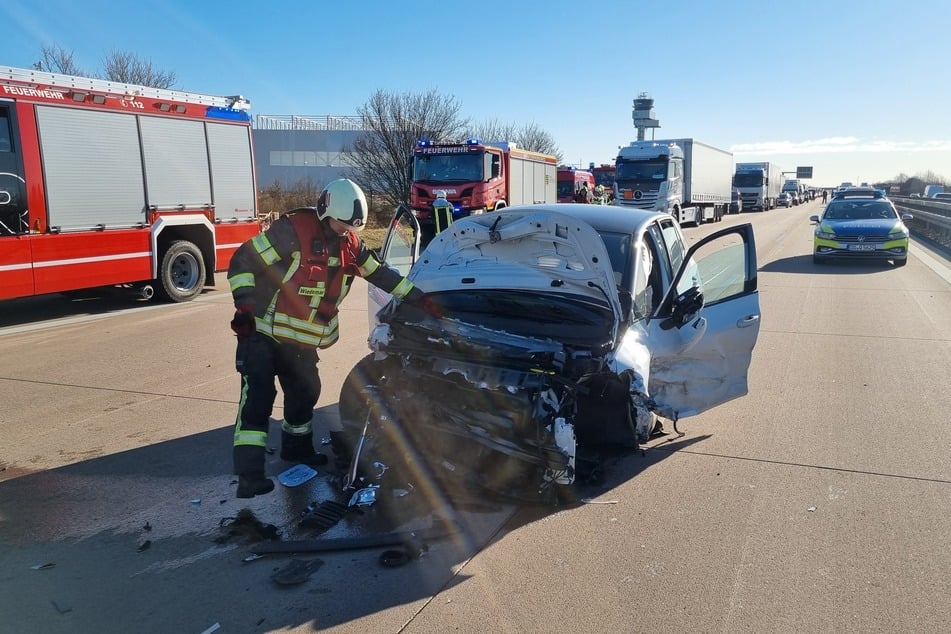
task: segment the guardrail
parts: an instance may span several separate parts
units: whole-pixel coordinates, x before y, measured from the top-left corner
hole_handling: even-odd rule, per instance
[[[925,199],[892,196],[891,199],[900,213],[911,213],[915,218],[907,224],[912,234],[919,234],[938,243],[945,248],[951,249],[951,202],[947,202]]]

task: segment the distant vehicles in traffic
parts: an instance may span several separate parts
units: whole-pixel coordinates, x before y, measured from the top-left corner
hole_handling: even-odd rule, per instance
[[[833,258],[891,260],[896,267],[906,265],[909,243],[909,231],[904,222],[914,218],[911,214],[899,215],[894,205],[879,191],[872,188],[850,187],[838,190],[821,215],[812,215],[809,220],[815,222],[813,256],[814,263],[821,264]]]
[[[793,195],[789,192],[783,192],[778,195],[777,201],[777,207],[781,207],[788,208],[793,206]]]
[[[951,192],[940,192],[935,194],[932,198],[936,200],[951,200]]]

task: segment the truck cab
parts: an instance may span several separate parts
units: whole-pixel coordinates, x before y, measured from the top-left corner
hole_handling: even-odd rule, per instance
[[[614,195],[617,203],[651,211],[668,212],[680,207],[682,196],[683,166],[683,150],[675,144],[663,144],[645,141],[638,141],[620,149],[615,165],[615,178]]]

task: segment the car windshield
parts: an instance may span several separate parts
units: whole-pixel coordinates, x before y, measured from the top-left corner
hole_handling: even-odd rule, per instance
[[[664,180],[667,176],[667,162],[664,160],[654,160],[652,161],[645,161],[619,162],[616,167],[616,177],[617,181],[630,180],[642,181],[647,180]]]
[[[824,215],[824,220],[858,220],[881,219],[897,219],[897,214],[888,202],[877,200],[840,200],[832,203],[828,206]]]
[[[762,173],[736,173],[734,176],[734,186],[741,187],[758,187],[763,185],[763,177]]]

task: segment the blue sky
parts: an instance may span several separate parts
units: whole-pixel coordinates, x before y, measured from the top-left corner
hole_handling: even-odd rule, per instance
[[[552,134],[568,164],[608,163],[636,134],[631,121],[631,101],[642,91],[655,98],[656,138],[690,137],[734,152],[735,161],[773,160],[787,170],[813,165],[815,185],[835,185],[842,181],[873,181],[930,171],[951,180],[951,55],[948,50],[951,4],[945,0],[802,0],[790,3],[737,0],[603,0],[591,3],[563,0],[459,0],[232,2],[165,0],[124,3],[94,0],[0,0],[6,35],[0,42],[0,65],[29,68],[47,44],[72,50],[80,67],[97,71],[110,50],[128,51],[176,73],[178,89],[211,94],[243,94],[251,100],[253,114],[353,115],[376,89],[413,93],[434,90],[457,99],[466,118],[512,123],[535,123]]]

